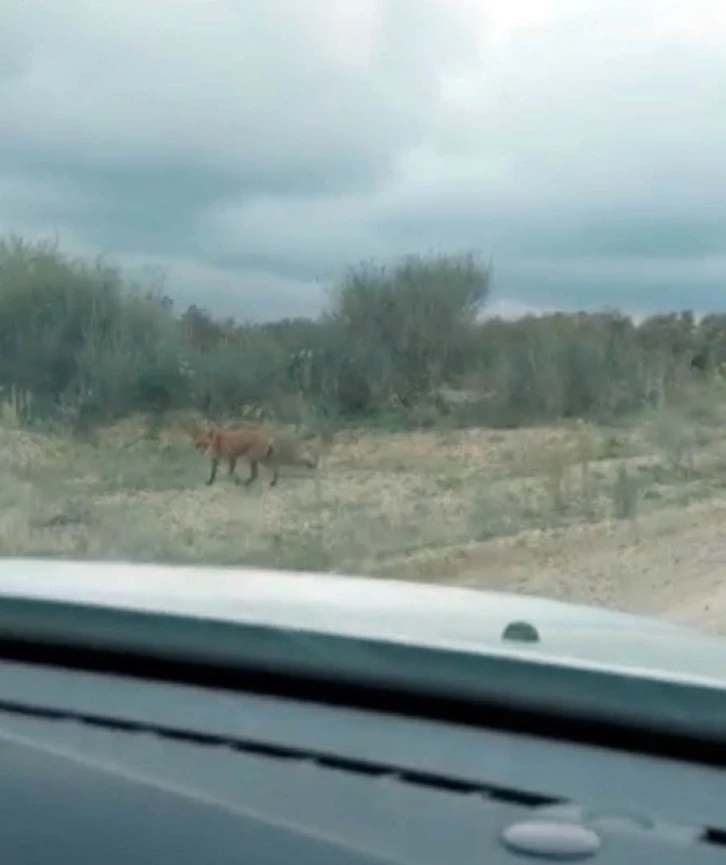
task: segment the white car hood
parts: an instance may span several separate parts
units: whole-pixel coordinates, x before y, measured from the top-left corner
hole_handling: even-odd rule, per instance
[[[110,562],[77,562],[49,559],[0,559],[0,599],[29,599],[200,618],[210,621],[274,627],[346,637],[388,641],[432,648],[454,649],[473,654],[514,654],[667,678],[688,679],[719,687],[726,685],[726,640],[662,621],[596,608],[529,596],[379,579],[243,568],[180,567]],[[513,621],[526,621],[536,628],[540,640],[531,644],[502,641],[503,630]]]

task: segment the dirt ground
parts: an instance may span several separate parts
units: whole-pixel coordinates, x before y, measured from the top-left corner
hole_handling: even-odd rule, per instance
[[[726,634],[726,439],[718,418],[698,419],[671,411],[616,430],[580,424],[505,432],[486,430],[445,430],[411,433],[339,431],[315,473],[300,469],[283,471],[278,487],[270,490],[264,470],[254,487],[235,486],[221,470],[215,486],[204,485],[209,466],[191,446],[189,435],[172,425],[153,438],[138,420],[106,430],[93,445],[0,425],[0,554],[254,565],[388,576],[529,593],[660,616]]]
[[[486,544],[459,554],[451,571],[453,583],[470,587],[499,588],[666,618],[726,635],[726,503],[710,503],[654,514],[634,525],[601,524],[533,533]]]

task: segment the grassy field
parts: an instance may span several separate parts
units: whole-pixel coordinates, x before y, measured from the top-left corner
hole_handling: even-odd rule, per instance
[[[316,472],[283,469],[278,487],[269,490],[264,468],[257,484],[248,488],[232,484],[221,469],[214,487],[204,486],[209,464],[192,447],[189,435],[172,423],[152,438],[142,420],[130,420],[101,432],[94,444],[19,430],[8,418],[0,428],[0,554],[269,566],[357,573],[522,591],[666,615],[721,629],[718,595],[726,552],[726,433],[720,401],[701,393],[682,406],[653,412],[615,429],[578,423],[514,431],[473,430],[394,433],[349,430],[338,432]]]

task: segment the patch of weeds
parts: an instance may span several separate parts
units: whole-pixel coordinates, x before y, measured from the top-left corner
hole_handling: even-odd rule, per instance
[[[450,525],[423,502],[408,500],[379,508],[366,507],[358,508],[340,507],[330,523],[326,524],[326,546],[332,559],[341,567],[358,569],[359,564],[394,555],[398,555],[407,550],[416,550],[422,547],[434,546],[451,540]]]
[[[708,497],[707,493],[686,487],[682,489],[677,490],[672,500],[678,507],[687,507],[698,501]]]
[[[723,385],[714,382],[706,385],[689,388],[682,394],[677,404],[678,411],[692,424],[697,426],[701,425],[711,427],[723,427],[725,420],[725,404],[726,390]]]
[[[569,493],[568,476],[572,459],[563,446],[551,446],[542,456],[541,462],[542,482],[544,490],[552,510],[557,514],[563,514],[568,508]]]
[[[680,411],[671,407],[664,407],[656,412],[647,420],[645,431],[647,437],[659,451],[664,462],[670,469],[688,474],[693,472],[695,464],[695,453],[699,446],[699,439],[697,427]]]
[[[93,510],[91,503],[87,499],[68,498],[45,508],[32,518],[32,524],[39,527],[48,528],[62,528],[77,525],[87,525],[92,522]]]
[[[618,520],[633,519],[637,516],[640,493],[640,485],[638,479],[627,471],[627,467],[621,463],[618,468],[617,474],[611,490],[612,506],[612,512],[613,518]]]
[[[525,497],[519,497],[511,493],[498,495],[490,489],[484,489],[476,496],[472,504],[468,520],[472,537],[477,541],[485,541],[493,538],[512,536],[529,529],[544,527],[547,523],[545,516],[532,500]]]
[[[650,488],[643,491],[642,498],[646,500],[657,501],[661,500],[665,497],[662,491],[656,488]]]
[[[165,426],[165,417],[163,412],[151,412],[146,416],[143,431],[144,438],[150,441],[158,441]]]
[[[592,520],[596,518],[597,483],[595,475],[591,470],[589,461],[582,461],[580,468],[580,507],[582,515],[586,520]]]
[[[562,525],[592,521],[602,518],[608,510],[610,472],[597,467],[598,461],[604,458],[602,440],[589,428],[581,424],[575,435],[551,444],[526,457],[541,490],[540,523],[553,528]]]
[[[12,393],[8,393],[4,387],[0,393],[0,423],[4,428],[11,429],[20,429],[22,426],[22,419],[18,404],[14,398]]]
[[[715,473],[710,477],[710,485],[713,489],[717,490],[721,490],[726,487],[726,475]]]
[[[576,460],[580,463],[591,462],[602,458],[602,441],[599,435],[590,428],[581,423],[577,427],[574,438],[574,451]]]
[[[313,530],[307,531],[302,530],[294,532],[287,532],[284,536],[278,535],[274,537],[271,549],[262,555],[274,567],[285,570],[329,571],[332,566],[332,558],[330,552],[325,545],[323,532]]]
[[[629,443],[624,437],[613,432],[609,432],[604,435],[601,441],[600,459],[613,459],[625,456],[629,450]]]
[[[596,515],[597,480],[591,466],[593,461],[602,457],[602,442],[586,428],[581,428],[578,432],[575,443],[576,447],[575,453],[579,468],[579,489],[572,489],[570,494],[578,500],[578,509],[581,516],[588,520],[594,519]]]
[[[95,464],[101,485],[108,491],[160,491],[172,489],[183,489],[189,486],[195,477],[204,478],[209,466],[189,454],[174,447],[164,448],[157,446],[140,446],[129,451],[107,448],[98,449],[95,460],[89,460],[89,465]]]
[[[442,491],[446,491],[459,490],[466,486],[467,481],[464,477],[457,475],[438,476],[435,481],[437,487]]]
[[[181,563],[193,563],[205,560],[197,554],[197,550],[179,542],[175,535],[165,530],[164,526],[151,514],[145,509],[133,509],[126,506],[110,506],[98,511],[98,519],[88,537],[87,550],[90,557],[108,560],[127,559],[138,562]]]

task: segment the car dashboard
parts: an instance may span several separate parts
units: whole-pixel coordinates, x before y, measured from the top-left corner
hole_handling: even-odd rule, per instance
[[[377,863],[461,865],[548,861],[619,863],[726,863],[726,774],[721,768],[662,756],[638,754],[526,732],[490,728],[280,696],[32,663],[0,662],[0,854],[5,862],[27,865],[122,865],[253,862],[268,865],[373,865]]]

